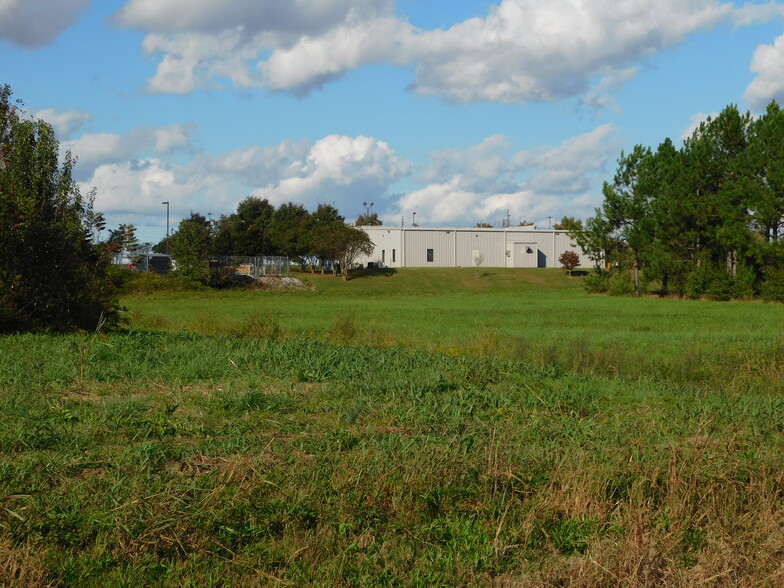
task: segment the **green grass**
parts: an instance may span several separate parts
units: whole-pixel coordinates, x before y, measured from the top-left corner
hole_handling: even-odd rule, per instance
[[[206,334],[267,332],[271,329],[282,336],[344,342],[348,333],[351,343],[406,347],[459,354],[484,354],[524,360],[539,366],[558,365],[572,372],[692,381],[711,381],[725,386],[738,379],[743,387],[758,374],[765,382],[784,352],[784,339],[778,326],[784,319],[784,306],[750,302],[716,302],[647,298],[618,298],[585,295],[578,278],[569,278],[560,270],[489,270],[477,281],[473,268],[457,269],[402,269],[392,274],[359,278],[346,282],[329,277],[304,275],[317,286],[316,292],[245,292],[177,294],[126,298],[123,302],[130,310],[133,324],[144,329],[181,330]]]
[[[493,270],[477,281],[473,270],[408,271],[343,281],[315,276],[316,292],[161,293],[125,299],[135,320],[129,333],[9,336],[0,339],[0,585],[149,586],[366,585],[418,586],[459,585],[780,585],[780,553],[784,552],[783,364],[777,327],[783,306],[591,297],[559,272]]]

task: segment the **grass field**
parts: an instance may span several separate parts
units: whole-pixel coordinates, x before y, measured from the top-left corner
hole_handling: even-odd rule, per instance
[[[329,277],[306,276],[317,288],[312,292],[166,292],[126,297],[132,325],[127,332],[0,337],[0,585],[250,586],[263,585],[730,586],[784,583],[783,339],[780,334],[782,305],[597,297],[585,295],[578,279],[547,270],[465,270],[379,272],[346,282]]]

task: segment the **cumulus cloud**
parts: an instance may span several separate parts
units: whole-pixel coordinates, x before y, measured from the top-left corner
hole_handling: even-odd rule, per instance
[[[62,146],[78,157],[78,164],[75,170],[77,177],[82,178],[92,175],[98,166],[110,163],[117,163],[132,159],[137,159],[149,154],[158,156],[168,154],[178,150],[194,151],[189,137],[195,128],[193,124],[176,124],[164,127],[136,129],[126,134],[102,133],[83,135],[76,139],[64,142]]]
[[[756,50],[750,67],[751,71],[755,72],[756,76],[749,86],[745,90],[744,97],[753,109],[763,111],[771,100],[775,99],[779,102],[784,101],[784,34],[775,39],[773,45],[760,45]]]
[[[290,175],[257,190],[255,194],[277,204],[292,200],[312,208],[320,202],[335,202],[353,209],[360,200],[371,198],[381,202],[390,185],[410,172],[411,163],[397,156],[386,142],[365,136],[351,137],[339,135],[330,135],[314,143],[304,160],[298,161],[286,168]]]
[[[227,30],[214,35],[200,32],[186,33],[170,36],[155,34],[148,35],[143,42],[143,49],[149,56],[163,54],[155,74],[149,81],[148,91],[159,93],[186,94],[201,89],[220,87],[218,80],[224,78],[230,80],[234,86],[242,88],[257,87],[263,84],[262,78],[248,66],[249,61],[253,60],[263,48],[263,43],[245,40],[240,30]]]
[[[293,47],[274,51],[267,61],[259,64],[259,68],[269,86],[275,89],[284,89],[300,94],[306,93],[341,75],[346,71],[366,64],[385,62],[399,47],[399,39],[411,30],[411,26],[393,18],[381,18],[349,26],[339,27],[319,37],[302,37]]]
[[[204,0],[131,0],[114,17],[118,26],[135,27],[149,33],[144,42],[144,49],[149,56],[160,56],[157,72],[150,81],[149,88],[152,92],[183,93],[216,86],[219,79],[225,78],[238,88],[267,87],[305,93],[350,69],[388,55],[402,22],[388,18],[394,10],[394,0],[290,0],[286,2],[275,0],[230,0],[220,3]],[[270,59],[262,59],[270,52]]]
[[[631,65],[657,51],[674,46],[695,31],[709,28],[729,17],[731,5],[708,0],[641,2],[637,0],[597,0],[590,2],[578,0],[554,0],[544,3],[537,0],[504,0],[499,6],[493,7],[487,17],[470,19],[449,29],[424,32],[414,37],[407,46],[411,59],[416,65],[416,78],[412,88],[420,94],[437,94],[456,102],[486,101],[512,103],[551,101],[583,94],[591,89],[596,79],[628,72]]]
[[[50,43],[64,30],[73,24],[81,13],[89,4],[91,0],[58,0],[54,3],[50,0],[0,0],[0,37],[5,39],[16,45],[30,49],[37,49]]]
[[[548,217],[587,216],[598,203],[601,174],[605,172],[608,160],[618,152],[619,144],[614,125],[601,125],[590,132],[567,140],[555,147],[510,154],[507,140],[501,135],[491,136],[479,144],[464,150],[446,150],[432,154],[430,165],[420,175],[419,180],[430,183],[423,187],[399,198],[397,209],[385,216],[393,221],[403,215],[410,218],[411,212],[416,212],[418,221],[428,224],[470,226],[477,222],[493,222],[510,215],[514,223],[526,219],[540,222]]]
[[[424,95],[436,95],[457,103],[484,101],[521,104],[577,97],[593,108],[612,106],[610,95],[638,71],[640,63],[653,53],[678,45],[689,35],[727,21],[743,27],[783,15],[780,3],[750,4],[735,8],[732,3],[709,0],[595,0],[588,2],[581,0],[504,0],[491,6],[485,18],[471,18],[448,29],[418,30],[394,12],[394,0],[227,0],[219,4],[208,0],[130,0],[114,19],[119,25],[135,27],[149,33],[144,42],[145,52],[160,61],[148,88],[154,92],[185,93],[214,86],[226,79],[238,88],[261,87],[303,95],[339,77],[345,72],[367,64],[384,63],[413,68],[415,78],[409,89]]]
[[[59,139],[66,139],[79,130],[85,122],[92,118],[90,114],[77,110],[63,111],[59,111],[55,109],[44,109],[34,114],[34,118],[43,120],[52,125]]]
[[[118,216],[140,219],[146,215],[161,217],[161,201],[169,201],[174,218],[186,216],[190,210],[227,214],[233,212],[239,200],[251,193],[279,205],[291,200],[314,210],[319,202],[333,202],[341,210],[351,211],[364,199],[372,199],[381,206],[392,184],[410,172],[410,163],[396,155],[387,143],[370,137],[331,135],[314,142],[287,140],[273,146],[241,148],[218,154],[199,152],[186,162],[177,163],[163,156],[168,152],[188,145],[187,134],[178,142],[176,128],[144,129],[122,135],[89,135],[79,139],[73,146],[74,153],[91,161],[90,172],[80,183],[83,190],[97,189],[96,207],[111,219]]]

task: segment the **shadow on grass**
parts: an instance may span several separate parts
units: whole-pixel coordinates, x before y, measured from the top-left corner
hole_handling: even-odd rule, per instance
[[[580,277],[587,276],[590,272],[586,270],[573,270],[570,274],[570,276],[576,277]]]
[[[363,269],[351,270],[349,274],[349,279],[354,279],[368,277],[391,277],[397,273],[397,270],[393,268],[374,268],[372,269]]]

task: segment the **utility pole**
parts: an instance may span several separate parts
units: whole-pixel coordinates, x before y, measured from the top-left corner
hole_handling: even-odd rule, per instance
[[[416,226],[415,220],[416,212],[413,212],[412,215],[412,226]]]
[[[169,235],[169,215],[170,205],[169,201],[165,201],[161,203],[165,205],[166,205],[166,236],[168,239]]]

